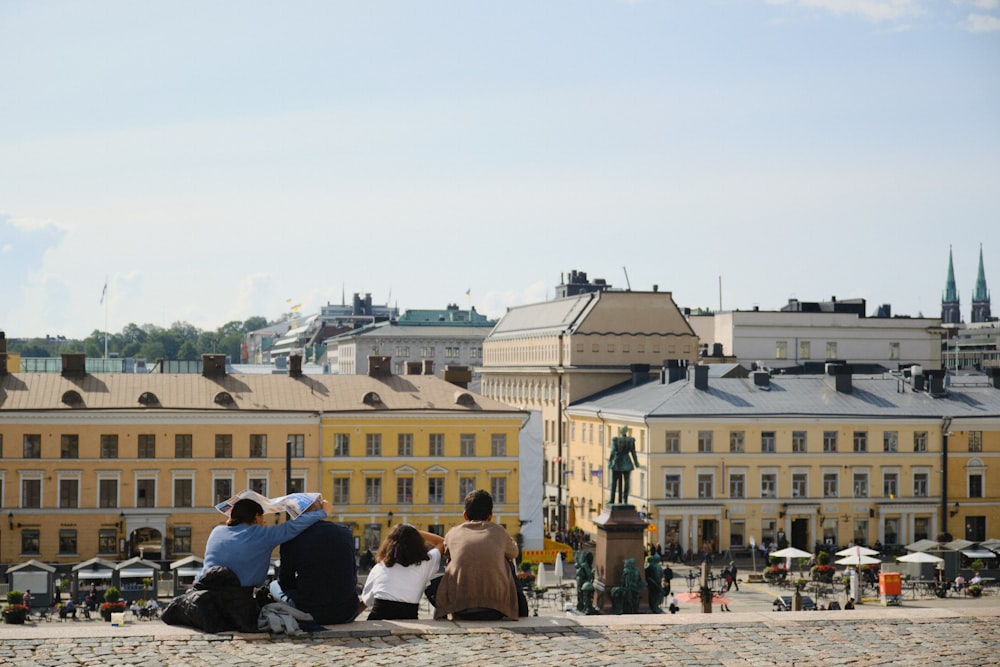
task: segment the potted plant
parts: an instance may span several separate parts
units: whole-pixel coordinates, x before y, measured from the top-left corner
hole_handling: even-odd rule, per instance
[[[3,618],[5,623],[12,624],[23,624],[29,612],[29,608],[24,603],[23,593],[17,590],[12,590],[7,593],[7,599],[8,605],[3,612]]]
[[[820,564],[813,567],[811,570],[813,580],[825,583],[832,583],[833,577],[836,571],[836,566],[831,564]]]
[[[979,597],[982,595],[983,587],[981,584],[971,584],[966,589],[968,594],[973,597]]]
[[[105,602],[100,607],[100,612],[104,621],[111,621],[111,613],[124,612],[126,609],[126,603],[120,599],[120,594],[119,589],[113,586],[109,586],[105,592],[104,597]]]
[[[525,560],[520,563],[520,570],[517,575],[518,581],[522,590],[531,590],[533,587],[536,580],[536,574],[535,574],[537,566],[530,561]]]
[[[783,581],[786,577],[788,573],[787,569],[780,565],[773,565],[765,569],[764,574],[765,579],[772,583]]]

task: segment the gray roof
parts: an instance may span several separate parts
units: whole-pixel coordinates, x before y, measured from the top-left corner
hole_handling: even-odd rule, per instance
[[[599,293],[586,293],[579,295],[510,308],[493,330],[492,337],[497,338],[525,336],[554,335],[571,330],[575,324],[580,323],[591,305],[596,303]]]
[[[690,417],[745,417],[749,418],[811,416],[880,418],[940,418],[944,416],[968,418],[997,418],[1000,414],[1000,390],[990,387],[950,388],[944,396],[934,397],[923,391],[915,391],[899,378],[892,376],[853,377],[852,393],[840,393],[828,383],[826,376],[778,376],[771,378],[769,392],[756,387],[752,378],[711,378],[707,390],[696,389],[693,380],[683,380],[668,384],[653,382],[636,387],[607,392],[596,397],[573,404],[568,410],[571,414],[587,414],[600,410],[603,417],[617,417],[623,419],[644,419]]]

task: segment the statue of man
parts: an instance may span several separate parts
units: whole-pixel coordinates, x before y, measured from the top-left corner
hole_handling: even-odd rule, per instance
[[[661,607],[664,597],[664,589],[662,584],[663,572],[660,562],[660,556],[655,553],[653,553],[648,556],[645,568],[645,573],[650,610],[654,613],[663,613]]]
[[[593,605],[594,588],[593,581],[594,577],[593,560],[593,553],[586,551],[581,551],[576,558],[577,603],[576,608],[578,613],[586,615],[596,614],[597,612]]]
[[[626,614],[633,614],[638,613],[642,586],[642,577],[637,566],[634,558],[627,558],[624,563],[621,586],[622,604],[622,612]]]
[[[630,472],[639,466],[634,438],[630,436],[628,427],[623,425],[620,429],[620,435],[613,438],[608,464],[609,469],[612,473],[611,496],[609,503],[625,504],[629,498],[630,480]]]

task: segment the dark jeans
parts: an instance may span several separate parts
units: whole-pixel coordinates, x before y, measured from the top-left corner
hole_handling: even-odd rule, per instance
[[[419,605],[414,603],[409,603],[376,599],[371,611],[366,620],[414,620],[418,618],[418,613]]]

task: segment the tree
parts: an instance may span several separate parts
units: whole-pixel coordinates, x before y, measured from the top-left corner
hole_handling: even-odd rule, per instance
[[[199,355],[197,347],[189,341],[184,341],[179,348],[177,358],[180,360],[191,361],[195,361],[199,359]]]

